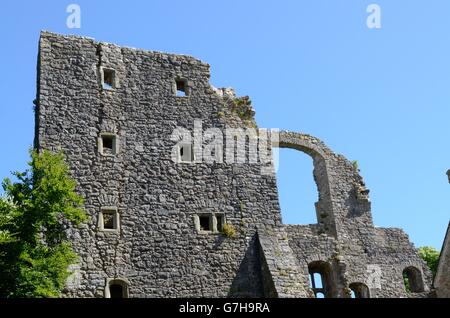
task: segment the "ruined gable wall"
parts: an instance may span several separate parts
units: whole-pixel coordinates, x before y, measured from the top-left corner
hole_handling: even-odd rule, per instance
[[[273,226],[280,223],[280,217],[275,178],[260,173],[261,167],[256,164],[175,164],[170,156],[174,142],[170,140],[171,133],[178,125],[192,130],[195,119],[202,119],[203,129],[211,127],[224,128],[226,119],[219,114],[226,111],[224,100],[209,84],[209,65],[188,56],[173,55],[119,47],[85,38],[59,36],[51,33],[42,33],[40,41],[39,79],[36,143],[39,149],[64,150],[71,172],[78,183],[78,191],[85,199],[85,208],[91,219],[82,229],[68,229],[76,251],[81,257],[81,263],[72,284],[66,292],[67,296],[103,297],[106,278],[124,278],[130,282],[130,297],[172,296],[262,296],[259,257],[254,243],[257,224]],[[193,219],[196,213],[224,213],[226,220],[237,229],[237,239],[230,239],[220,234],[198,234]],[[116,206],[120,217],[120,231],[115,233],[98,231],[99,211],[104,206]],[[119,153],[114,156],[99,155],[98,137],[103,132],[116,134]],[[117,87],[113,90],[103,90],[100,85],[100,67],[115,69]],[[175,97],[174,80],[178,77],[187,78],[190,92],[189,97]]]
[[[368,192],[356,166],[343,157],[332,152],[323,142],[309,135],[285,131],[280,133],[280,147],[296,149],[310,155],[313,159],[314,167],[314,176],[319,192],[319,200],[316,204],[317,224],[308,226],[296,225],[286,226],[291,248],[296,255],[300,266],[306,267],[313,262],[325,261],[332,269],[331,277],[333,289],[329,292],[332,297],[349,297],[350,293],[348,286],[353,283],[362,283],[368,286],[371,297],[406,297],[427,295],[430,289],[431,273],[404,232],[398,229],[382,229],[374,227],[371,212]],[[423,292],[409,294],[405,291],[402,273],[404,269],[411,266],[417,268],[423,281]]]
[[[306,290],[308,265],[312,261],[327,261],[332,271],[333,297],[349,297],[349,283],[360,282],[371,286],[371,297],[406,297],[401,273],[406,266],[414,266],[422,272],[425,294],[429,287],[429,272],[404,233],[395,229],[381,229],[373,227],[368,192],[355,166],[342,156],[335,154],[317,138],[308,135],[281,131],[279,146],[297,149],[311,155],[314,163],[314,176],[320,192],[316,207],[318,224],[309,226],[282,226],[275,177],[261,172],[261,164],[198,163],[194,164],[177,164],[170,159],[174,142],[169,138],[176,126],[193,130],[194,120],[202,120],[203,130],[213,127],[224,129],[228,125],[239,127],[255,125],[252,120],[244,120],[231,109],[233,94],[229,90],[214,89],[209,83],[209,65],[191,57],[125,48],[84,38],[66,37],[44,32],[40,41],[35,145],[38,149],[64,150],[72,173],[78,183],[78,191],[85,199],[85,207],[91,220],[80,229],[69,227],[68,234],[81,260],[66,292],[66,296],[103,297],[107,279],[122,278],[129,283],[130,297],[233,296],[261,296],[268,295],[304,297],[311,294]],[[198,233],[194,217],[200,213],[224,215],[237,231],[237,238],[231,239],[221,234]],[[113,232],[99,231],[101,207],[116,207],[120,220],[120,230]],[[102,133],[114,134],[118,155],[106,156],[99,153],[99,138]],[[102,68],[115,70],[115,90],[101,89]],[[188,97],[175,97],[176,78],[187,79]],[[380,271],[380,285],[372,285],[370,268]]]

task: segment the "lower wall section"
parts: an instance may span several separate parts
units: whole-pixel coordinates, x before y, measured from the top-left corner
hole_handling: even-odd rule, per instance
[[[341,238],[340,240],[324,234],[319,234],[319,228],[315,225],[298,226],[293,224],[285,227],[289,237],[289,243],[300,267],[321,272],[324,287],[328,285],[327,297],[350,297],[359,296],[375,298],[394,297],[430,297],[431,275],[429,270],[404,232],[398,229],[392,229],[372,228],[368,240],[360,240],[356,238]],[[411,273],[410,282],[405,285],[406,273]],[[367,291],[358,295],[358,286],[363,288]],[[415,280],[417,287],[413,286]],[[318,264],[322,266],[317,268]]]

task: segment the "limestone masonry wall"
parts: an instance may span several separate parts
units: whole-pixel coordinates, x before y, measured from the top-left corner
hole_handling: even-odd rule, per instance
[[[73,176],[78,182],[78,192],[85,198],[85,208],[91,220],[80,228],[67,227],[67,233],[81,259],[68,282],[64,297],[116,297],[118,285],[123,297],[311,297],[322,292],[327,297],[350,297],[352,289],[357,297],[422,297],[429,294],[431,279],[430,273],[403,231],[373,227],[368,190],[354,165],[342,156],[334,153],[318,139],[308,135],[284,131],[279,133],[279,143],[272,146],[293,148],[311,155],[314,162],[314,175],[319,191],[319,200],[316,205],[318,223],[313,225],[282,225],[275,174],[261,172],[267,163],[241,163],[213,162],[178,163],[170,159],[176,142],[170,136],[178,126],[194,131],[194,120],[201,120],[203,132],[209,128],[256,127],[253,110],[244,99],[238,100],[231,89],[216,89],[209,84],[209,65],[192,57],[122,47],[85,38],[42,32],[39,47],[35,145],[37,149],[64,150]],[[321,274],[324,288],[310,287],[310,274]],[[235,237],[226,236],[220,228],[225,223],[235,228]],[[404,286],[403,272],[406,268],[413,291],[407,293]],[[196,146],[183,151],[192,151],[195,162],[203,150]],[[187,96],[176,96],[177,88],[183,90]],[[113,86],[103,87],[110,80]],[[106,223],[110,217],[114,219],[111,224]]]

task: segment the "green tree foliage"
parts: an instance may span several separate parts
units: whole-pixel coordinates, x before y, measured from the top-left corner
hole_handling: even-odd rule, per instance
[[[433,278],[436,274],[439,260],[439,256],[440,254],[434,247],[424,246],[419,248],[418,247],[418,252],[422,259],[424,259],[431,271],[433,275]]]
[[[6,177],[3,182],[4,196],[0,198],[0,297],[58,297],[70,273],[68,266],[76,262],[78,257],[72,249],[65,236],[64,225],[70,222],[78,225],[88,219],[82,208],[82,198],[75,193],[76,182],[68,176],[68,168],[64,161],[63,153],[53,154],[47,151],[39,153],[32,151],[28,170],[22,173],[17,172],[13,175],[18,179],[15,183]]]

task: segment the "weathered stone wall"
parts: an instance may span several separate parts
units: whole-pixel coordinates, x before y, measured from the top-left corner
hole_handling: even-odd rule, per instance
[[[258,236],[260,247],[261,260],[263,277],[266,286],[272,287],[265,290],[265,297],[283,297],[281,298],[293,297],[297,298],[311,296],[308,292],[308,272],[306,267],[299,265],[289,244],[289,238],[283,227],[275,227],[271,228],[258,228]]]
[[[86,38],[64,36],[43,32],[40,39],[35,144],[38,149],[63,150],[78,185],[78,192],[85,198],[85,208],[91,220],[80,228],[68,227],[68,234],[81,258],[64,294],[69,297],[104,297],[107,281],[120,278],[128,284],[130,297],[224,297],[307,297],[312,295],[308,285],[308,264],[321,261],[329,265],[329,297],[349,297],[349,283],[360,282],[370,286],[370,297],[407,297],[403,284],[402,272],[405,267],[413,266],[421,271],[425,293],[429,287],[429,273],[405,234],[400,230],[374,228],[367,191],[356,167],[342,156],[335,154],[318,139],[308,135],[281,131],[279,146],[297,149],[312,156],[314,163],[314,175],[319,191],[319,200],[316,206],[318,224],[304,226],[282,225],[275,176],[260,172],[268,166],[261,163],[175,163],[170,159],[175,142],[170,137],[176,126],[193,130],[194,120],[202,120],[202,128],[255,127],[254,112],[247,100],[236,104],[233,90],[215,89],[209,83],[209,65],[191,57],[120,47]],[[195,216],[200,213],[222,213],[238,234],[234,239],[218,233],[201,233],[196,229]],[[102,207],[117,207],[121,227],[116,231],[100,231],[99,217]],[[118,154],[109,156],[101,155],[98,137],[105,133],[115,135]],[[115,89],[102,89],[102,68],[115,70]],[[188,96],[176,97],[176,79],[186,79]],[[379,277],[379,286],[372,281],[374,270]],[[199,150],[194,146],[196,157]]]
[[[434,279],[433,286],[435,288],[436,296],[440,298],[450,298],[450,222],[449,222],[443,244],[441,249],[440,254],[437,271],[436,275]],[[450,169],[446,172],[448,180],[450,184]]]
[[[85,199],[85,207],[91,219],[84,228],[70,230],[70,237],[82,260],[79,268],[80,284],[67,291],[67,296],[102,297],[106,278],[126,278],[130,283],[130,297],[157,296],[261,296],[260,264],[255,239],[256,225],[280,225],[280,219],[275,180],[273,176],[261,175],[259,164],[175,164],[170,156],[174,143],[169,136],[177,126],[193,129],[194,118],[203,120],[203,129],[210,127],[224,128],[225,120],[217,114],[225,111],[223,99],[209,84],[209,65],[190,57],[124,48],[84,38],[60,36],[42,32],[40,44],[38,106],[37,114],[38,130],[36,142],[40,149],[63,150],[79,186],[78,191]],[[192,216],[200,212],[225,214],[225,219],[237,229],[238,238],[230,239],[220,234],[197,234]],[[98,231],[98,215],[102,206],[117,206],[120,216],[120,232],[116,233]],[[97,138],[102,131],[118,135],[119,153],[115,156],[102,156],[97,150]],[[99,66],[114,69],[118,78],[118,87],[114,90],[103,90],[100,85]],[[173,91],[174,79],[179,76],[188,79],[190,93],[189,97],[176,97]]]
[[[434,280],[434,286],[436,290],[436,296],[440,298],[450,298],[450,223],[449,223],[443,245],[441,250],[436,276]]]
[[[368,192],[358,171],[357,167],[342,156],[335,154],[318,139],[304,134],[282,131],[280,135],[280,147],[296,149],[313,157],[314,169],[313,173],[319,192],[319,200],[316,204],[318,224],[306,226],[290,225],[286,227],[291,247],[297,257],[300,266],[305,267],[314,262],[323,261],[329,264],[333,289],[328,294],[333,297],[349,297],[348,286],[352,283],[361,283],[368,286],[371,297],[413,297],[428,293],[431,281],[431,275],[425,263],[421,258],[405,233],[399,229],[385,229],[373,227]],[[403,270],[411,265],[420,271],[424,284],[423,293],[406,293],[403,278]]]

